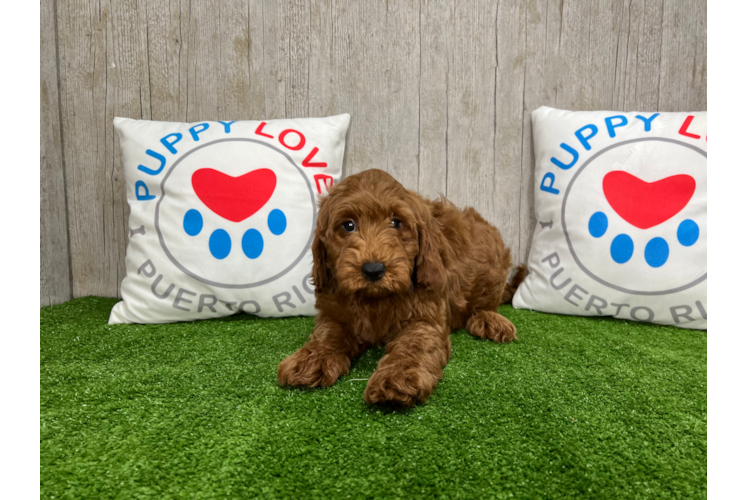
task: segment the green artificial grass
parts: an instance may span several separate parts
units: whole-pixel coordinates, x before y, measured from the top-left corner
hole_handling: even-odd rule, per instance
[[[332,388],[309,390],[279,388],[276,378],[277,363],[301,346],[312,330],[313,318],[261,319],[245,315],[210,321],[164,325],[106,325],[114,300],[89,297],[41,309],[41,498],[489,498],[706,498],[707,434],[707,333],[606,319],[549,315],[503,307],[499,310],[518,327],[519,340],[505,346],[475,339],[463,331],[452,334],[452,355],[442,381],[428,403],[402,412],[366,406],[361,394],[384,349],[371,350]]]

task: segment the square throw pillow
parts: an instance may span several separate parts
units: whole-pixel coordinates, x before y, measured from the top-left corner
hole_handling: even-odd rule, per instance
[[[635,321],[644,321],[695,329],[707,329],[707,113],[621,112],[610,111],[574,112],[543,107],[532,112],[535,159],[534,197],[537,221],[528,262],[530,272],[512,300],[515,307],[560,314],[613,317]]]
[[[121,285],[122,301],[113,306],[109,323],[160,323],[222,317],[242,311],[264,317],[314,315],[314,290],[310,280],[312,264],[310,247],[317,214],[317,198],[341,179],[345,140],[350,118],[348,114],[330,117],[279,120],[182,123],[145,121],[115,117],[114,126],[120,142],[130,210],[126,273]]]

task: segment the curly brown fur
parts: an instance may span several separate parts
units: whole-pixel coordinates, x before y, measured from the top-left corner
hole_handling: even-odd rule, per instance
[[[278,378],[281,385],[302,386],[330,386],[341,376],[348,374],[351,361],[371,346],[386,345],[386,352],[368,383],[363,396],[367,402],[409,407],[427,401],[441,377],[451,351],[450,332],[465,327],[473,336],[506,343],[516,338],[516,329],[510,321],[496,312],[497,306],[509,300],[527,272],[523,265],[518,269],[511,283],[506,283],[511,267],[510,251],[505,248],[498,230],[483,219],[473,208],[459,209],[444,198],[432,202],[405,188],[383,170],[369,170],[345,179],[321,200],[318,221],[312,246],[317,315],[313,333],[302,348],[279,364]],[[363,265],[367,263],[382,263],[385,269],[381,278],[364,276]]]

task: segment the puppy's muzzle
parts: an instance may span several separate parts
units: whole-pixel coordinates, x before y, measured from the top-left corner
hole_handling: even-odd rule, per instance
[[[368,262],[362,265],[362,272],[366,279],[373,282],[380,280],[385,273],[386,269],[384,265],[380,262]]]

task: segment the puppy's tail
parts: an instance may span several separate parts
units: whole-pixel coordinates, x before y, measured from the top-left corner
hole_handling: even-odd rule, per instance
[[[516,269],[515,273],[510,282],[505,285],[503,293],[501,303],[503,304],[507,303],[511,301],[519,286],[527,275],[527,268],[525,264],[520,264]]]

